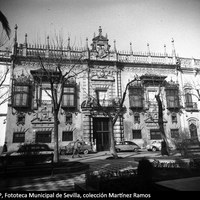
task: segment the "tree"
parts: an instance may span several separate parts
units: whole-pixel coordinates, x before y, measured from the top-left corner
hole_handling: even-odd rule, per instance
[[[88,69],[86,68],[85,68],[81,65],[80,64],[82,60],[82,56],[79,56],[78,60],[75,61],[64,59],[62,54],[63,44],[63,40],[62,40],[58,37],[56,37],[57,48],[60,50],[56,53],[52,55],[49,51],[49,56],[43,57],[41,57],[39,51],[38,54],[38,59],[41,70],[36,72],[32,71],[32,74],[34,74],[35,78],[39,80],[41,76],[46,79],[46,80],[50,85],[50,90],[51,92],[46,91],[47,95],[52,99],[53,112],[54,120],[54,142],[55,140],[54,149],[54,162],[59,162],[59,147],[58,140],[59,118],[59,113],[63,99],[64,88],[67,83],[74,80],[76,78],[82,73]],[[53,67],[52,65],[53,62]]]
[[[110,152],[115,159],[119,158],[118,157],[115,147],[114,127],[114,126],[117,120],[120,115],[123,115],[126,110],[124,103],[126,96],[127,91],[130,85],[134,82],[138,80],[139,78],[136,76],[133,80],[127,83],[121,99],[111,99],[109,100],[109,104],[105,106],[100,101],[97,94],[96,97],[98,98],[92,97],[91,97],[93,100],[93,104],[92,106],[93,110],[97,111],[101,111],[106,116],[108,116],[109,120],[109,124],[110,142]]]
[[[8,96],[9,91],[7,86],[5,85],[6,79],[9,73],[9,67],[7,65],[7,61],[5,67],[5,70],[1,70],[4,68],[1,68],[0,75],[0,105],[1,105],[7,101],[9,97]],[[7,42],[9,38],[10,40],[10,35],[11,31],[10,28],[9,23],[5,15],[0,11],[0,21],[2,25],[3,30],[2,31],[0,37],[0,47],[3,47]],[[4,53],[3,58],[8,52],[8,48],[7,51],[2,52]],[[5,37],[4,31],[6,32],[6,36]]]
[[[1,38],[0,41],[0,47],[4,46],[4,45],[7,41],[7,40],[6,37],[8,38],[9,39],[10,39],[10,35],[11,31],[10,28],[9,23],[5,15],[0,11],[0,21],[2,25],[3,30],[2,30],[0,38]],[[6,32],[6,36],[5,35],[4,36],[4,31]]]
[[[149,110],[150,106],[150,103],[146,112],[147,113],[149,118],[157,125],[158,125],[161,136],[161,137],[163,140],[161,147],[161,150],[162,154],[169,155],[169,146],[167,138],[164,127],[163,108],[163,103],[161,99],[161,95],[162,89],[167,83],[168,82],[164,79],[167,77],[163,76],[145,75],[144,75],[139,78],[142,80],[143,84],[145,84],[145,80],[146,78],[150,82],[152,86],[156,86],[158,87],[158,91],[155,95],[156,104],[153,106],[155,107],[154,110],[156,111],[152,112],[153,111]],[[154,112],[158,113],[156,114],[157,118],[152,115],[156,113]]]
[[[161,146],[161,153],[165,155],[169,155],[170,153],[169,146],[166,135],[164,128],[163,112],[163,107],[162,102],[160,96],[161,90],[159,86],[159,90],[158,94],[155,95],[156,100],[158,105],[158,123],[162,139],[163,139],[163,142]]]
[[[9,98],[8,94],[9,92],[8,88],[5,84],[5,82],[9,72],[9,69],[7,65],[5,69],[5,70],[0,73],[0,105],[1,105],[6,102]]]

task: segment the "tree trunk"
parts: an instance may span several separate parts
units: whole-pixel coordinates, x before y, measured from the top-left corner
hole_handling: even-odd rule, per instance
[[[59,150],[58,145],[59,147],[58,140],[58,125],[59,127],[58,112],[56,111],[54,111],[54,162],[57,163],[59,162],[59,152],[58,148]]]
[[[109,126],[110,140],[110,152],[113,156],[116,160],[118,157],[115,147],[114,132],[114,124],[112,123],[112,119],[109,119]]]
[[[161,136],[164,142],[164,145],[161,145],[161,151],[162,155],[169,155],[170,151],[169,153],[169,147],[167,139],[164,128],[163,113],[162,103],[160,98],[160,94],[156,95],[155,94],[156,101],[157,99],[158,107],[158,123],[161,134]]]

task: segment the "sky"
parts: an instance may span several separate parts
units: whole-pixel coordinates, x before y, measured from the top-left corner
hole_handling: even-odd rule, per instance
[[[149,43],[151,52],[164,53],[164,44],[166,44],[168,53],[171,53],[172,49],[171,39],[174,38],[174,43],[177,54],[182,57],[192,58],[200,58],[200,1],[198,0],[55,0],[0,0],[0,10],[6,15],[14,35],[14,25],[18,24],[18,43],[23,43],[25,34],[28,33],[28,43],[40,42],[45,45],[45,39],[48,35],[53,38],[56,32],[61,34],[66,42],[69,36],[72,45],[84,47],[87,36],[89,40],[89,44],[91,44],[94,33],[98,34],[99,26],[102,26],[103,36],[107,33],[111,49],[113,48],[113,41],[116,40],[117,50],[123,50],[128,51],[130,47],[130,42],[132,42],[134,52],[147,52],[147,43]]]
[[[61,34],[67,46],[67,39],[69,36],[72,46],[84,47],[87,37],[90,45],[95,32],[97,34],[100,25],[104,35],[107,33],[111,49],[113,49],[113,41],[116,40],[116,46],[118,51],[129,51],[131,41],[133,52],[147,52],[147,43],[149,43],[151,52],[158,53],[164,53],[164,45],[166,45],[167,54],[172,52],[172,39],[173,37],[176,53],[181,57],[200,59],[200,0],[0,0],[0,9],[8,19],[12,33],[11,43],[13,41],[14,29],[16,23],[18,26],[18,43],[24,43],[25,34],[28,33],[28,43],[39,43],[44,44],[48,35],[52,38],[57,34]],[[0,146],[4,141],[5,136],[4,134],[5,126],[3,117],[0,121],[0,129],[2,130],[0,136]],[[0,25],[0,33],[3,28]]]

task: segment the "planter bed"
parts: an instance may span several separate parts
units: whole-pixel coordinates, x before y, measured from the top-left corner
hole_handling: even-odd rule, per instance
[[[188,162],[188,158],[187,160],[178,160],[171,162],[163,163],[165,162],[159,163],[159,161],[152,163],[153,167],[152,170],[149,168],[142,168],[147,171],[143,174],[138,175],[138,170],[128,170],[123,172],[117,171],[116,172],[102,171],[89,172],[86,176],[85,188],[92,188],[97,191],[114,191],[118,192],[123,191],[158,191],[163,189],[158,187],[155,183],[159,181],[178,179],[192,177],[200,176],[199,159],[193,160]],[[155,164],[161,167],[154,167]],[[148,177],[146,176],[151,175]]]

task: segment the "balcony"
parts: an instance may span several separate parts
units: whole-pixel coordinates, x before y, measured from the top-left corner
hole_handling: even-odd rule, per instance
[[[144,106],[143,107],[143,102],[133,102],[131,103],[130,104],[130,109],[133,111],[138,111],[143,110]]]
[[[120,102],[115,100],[116,99],[105,100],[105,99],[103,100],[99,100],[99,104],[100,104],[99,106],[98,103],[95,101],[94,101],[92,106],[93,106],[94,109],[97,109],[106,108],[111,110],[119,107],[120,106]]]
[[[167,101],[167,109],[172,110],[179,110],[180,109],[180,105],[178,101]]]
[[[185,102],[185,110],[188,111],[198,111],[197,102]]]
[[[41,101],[41,105],[52,105],[53,101],[52,103],[52,100],[41,100],[40,103]]]
[[[83,101],[81,105],[81,109],[84,110],[99,110],[99,111],[103,109],[103,108],[107,108],[105,109],[112,111],[116,109],[117,108],[119,108],[120,104],[120,100],[113,99],[105,100],[99,100],[99,106],[96,99],[89,99],[84,101]]]

